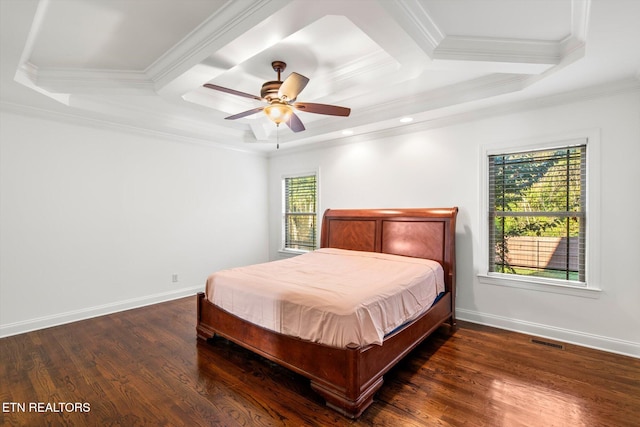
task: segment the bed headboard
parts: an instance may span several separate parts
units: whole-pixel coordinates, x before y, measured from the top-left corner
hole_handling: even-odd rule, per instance
[[[406,209],[353,209],[341,210],[327,209],[323,216],[321,236],[321,247],[325,247],[385,253],[436,260],[443,266],[446,288],[455,296],[455,225],[458,207],[450,208]]]

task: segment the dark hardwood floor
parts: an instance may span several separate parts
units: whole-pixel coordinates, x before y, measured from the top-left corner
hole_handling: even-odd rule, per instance
[[[346,419],[327,408],[313,392],[305,379],[222,339],[208,343],[196,341],[195,322],[195,296],[170,302],[7,338],[0,339],[0,395],[2,402],[0,425],[139,426],[269,426],[273,425],[312,426],[374,425],[381,426],[640,426],[640,360],[570,345],[563,350],[532,343],[529,336],[462,322],[452,334],[445,325],[388,373],[373,405],[356,421]]]

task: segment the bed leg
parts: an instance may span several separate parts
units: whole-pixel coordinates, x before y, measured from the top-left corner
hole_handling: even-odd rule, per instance
[[[457,330],[457,324],[456,319],[454,315],[453,315],[448,319],[447,323],[448,323],[450,328],[449,329],[451,334]]]
[[[212,338],[216,335],[215,331],[202,322],[202,304],[204,303],[205,295],[203,292],[197,294],[196,302],[197,304],[197,325],[196,329],[197,333],[197,339],[204,341]]]
[[[208,341],[211,339],[215,338],[216,334],[214,332],[210,331],[205,331],[200,328],[197,328],[197,339],[201,341]]]
[[[373,402],[374,393],[383,385],[383,377],[381,376],[370,385],[370,386],[354,399],[347,397],[344,393],[320,383],[311,380],[311,388],[322,397],[324,398],[327,406],[332,409],[349,418],[354,419],[358,418]]]

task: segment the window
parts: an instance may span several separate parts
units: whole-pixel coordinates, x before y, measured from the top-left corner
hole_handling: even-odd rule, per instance
[[[522,277],[560,280],[564,283],[584,286],[586,282],[587,212],[586,208],[587,190],[586,169],[587,144],[580,144],[535,150],[492,154],[488,155],[488,274],[497,273]]]
[[[283,246],[284,250],[305,251],[315,250],[317,246],[317,173],[286,177],[283,180]]]

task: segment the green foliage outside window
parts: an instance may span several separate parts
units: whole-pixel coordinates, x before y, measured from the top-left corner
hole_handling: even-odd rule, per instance
[[[284,198],[285,196],[284,217],[285,238],[284,245],[285,249],[304,250],[312,250],[316,249],[317,237],[317,181],[315,175],[285,178],[284,185]]]
[[[584,280],[585,190],[585,145],[560,149],[489,156],[490,204],[490,271],[513,274],[541,276],[571,280]]]

